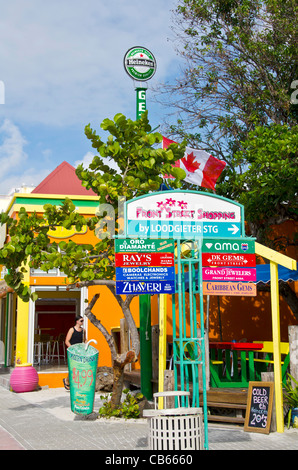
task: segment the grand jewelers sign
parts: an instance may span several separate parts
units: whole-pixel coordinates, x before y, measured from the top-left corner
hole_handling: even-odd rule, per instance
[[[127,201],[125,206],[126,236],[130,237],[173,238],[191,239],[204,237],[221,238],[227,238],[240,237],[244,236],[244,221],[243,206],[225,198],[204,193],[200,193],[192,191],[165,191],[137,198]]]

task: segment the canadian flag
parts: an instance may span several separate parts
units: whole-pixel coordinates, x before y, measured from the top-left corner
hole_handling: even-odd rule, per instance
[[[219,177],[226,165],[226,163],[214,157],[204,150],[199,150],[186,147],[184,157],[181,159],[175,162],[173,166],[182,168],[186,173],[185,181],[196,185],[215,190],[215,185]],[[171,144],[175,142],[167,138],[163,137],[163,148],[165,149]],[[173,178],[172,176],[168,175],[165,177]]]

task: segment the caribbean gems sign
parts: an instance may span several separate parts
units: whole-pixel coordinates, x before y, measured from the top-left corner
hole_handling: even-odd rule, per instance
[[[143,47],[139,46],[140,47],[133,47],[127,51],[124,57],[124,67],[129,76],[135,80],[142,81],[146,81],[152,78],[156,71],[156,61],[154,55],[147,49]]]

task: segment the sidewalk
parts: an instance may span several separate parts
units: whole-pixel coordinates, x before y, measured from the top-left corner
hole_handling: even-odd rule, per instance
[[[148,451],[148,424],[145,419],[133,420],[115,420],[97,419],[95,412],[90,417],[75,415],[70,408],[70,395],[64,388],[54,389],[42,389],[38,391],[19,394],[10,391],[0,385],[0,450],[91,450],[114,451]],[[284,433],[272,433],[268,435],[257,433],[244,432],[242,427],[209,424],[208,428],[209,444],[209,450],[298,450],[298,429],[285,429]],[[101,403],[100,394],[96,393],[95,398],[94,411],[98,410]]]

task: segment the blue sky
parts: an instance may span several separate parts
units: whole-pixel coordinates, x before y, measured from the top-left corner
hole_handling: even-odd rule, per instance
[[[157,70],[153,78],[148,82],[147,105],[151,126],[155,127],[161,123],[166,111],[153,102],[153,87],[170,79],[179,73],[181,62],[175,51],[172,35],[172,11],[177,4],[177,0],[151,0],[147,5],[137,0],[52,0],[48,2],[41,0],[12,0],[2,3],[0,17],[0,81],[5,87],[5,102],[0,104],[0,194],[6,194],[13,188],[23,184],[36,185],[64,160],[75,166],[81,161],[87,162],[94,153],[89,141],[84,134],[84,126],[89,123],[105,139],[107,134],[100,129],[100,124],[105,117],[111,118],[119,111],[131,119],[136,119],[136,100],[133,82],[124,70],[123,59],[127,50],[134,46],[144,46],[154,54],[157,62]]]

